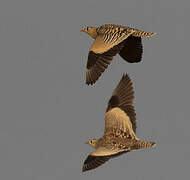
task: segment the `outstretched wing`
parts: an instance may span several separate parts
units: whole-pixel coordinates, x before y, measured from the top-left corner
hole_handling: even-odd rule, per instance
[[[124,74],[119,83],[115,89],[108,103],[108,106],[106,111],[105,120],[105,131],[108,129],[113,128],[122,130],[124,132],[131,132],[134,136],[134,134],[136,131],[136,115],[133,104],[134,97],[134,93],[133,86],[132,82],[127,74],[125,76]]]
[[[129,37],[134,31],[135,30],[129,30],[123,29],[119,31],[119,30],[115,28],[113,29],[107,29],[110,31],[105,31],[105,32],[98,35],[91,47],[89,52],[87,65],[86,72],[86,84],[94,84],[105,70],[111,62],[113,58],[116,54],[120,52],[120,50],[124,47],[124,43],[123,41]]]
[[[116,148],[114,150],[114,146],[113,145],[112,149],[108,149],[105,147],[100,147],[98,148],[89,155],[84,162],[82,170],[83,172],[86,171],[94,169],[102,165],[107,162],[110,158],[116,157],[126,152],[127,152],[127,150],[123,150]]]
[[[109,160],[109,156],[95,156],[89,155],[84,162],[82,170],[83,172],[86,171],[94,169],[104,164],[105,163]]]

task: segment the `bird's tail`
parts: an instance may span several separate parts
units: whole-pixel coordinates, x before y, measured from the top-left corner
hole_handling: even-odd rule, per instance
[[[132,35],[136,37],[151,37],[157,34],[158,33],[151,32],[147,32],[139,30],[136,30]]]
[[[156,143],[155,142],[151,142],[137,141],[137,143],[135,143],[135,144],[132,148],[131,146],[131,150],[142,149],[147,148],[151,148],[156,146]]]

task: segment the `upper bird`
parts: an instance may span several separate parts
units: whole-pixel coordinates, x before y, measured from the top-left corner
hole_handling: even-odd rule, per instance
[[[156,33],[148,32],[146,32],[136,29],[125,26],[110,24],[106,24],[99,27],[87,27],[81,30],[81,31],[86,33],[92,37],[94,39],[95,39],[93,43],[90,48],[89,55],[88,53],[88,58],[86,70],[86,84],[94,84],[105,70],[111,62],[114,56],[118,53],[125,60],[130,63],[136,63],[141,61],[143,50],[142,46],[141,37],[150,37],[156,35]]]
[[[133,104],[134,95],[133,86],[131,80],[127,74],[122,76],[122,78],[113,93],[108,103],[105,116],[105,127],[104,134],[101,138],[97,139],[93,139],[86,142],[86,144],[92,145],[91,146],[96,149],[85,159],[82,171],[87,171],[98,167],[103,164],[111,158],[115,157],[127,152],[138,149],[154,147],[156,144],[153,142],[145,142],[138,139],[136,135],[136,116]]]

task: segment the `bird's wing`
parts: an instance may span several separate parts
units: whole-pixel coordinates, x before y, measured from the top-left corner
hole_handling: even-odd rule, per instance
[[[134,32],[133,30],[130,31],[124,31],[116,34],[108,33],[98,35],[91,47],[88,56],[88,58],[86,70],[86,84],[94,84],[105,70],[111,62],[113,58],[116,54],[120,52],[120,51],[124,46],[124,42],[122,42]],[[111,39],[113,41],[107,41]]]
[[[130,63],[136,63],[141,61],[142,59],[143,48],[142,43],[141,37],[137,37],[131,36],[127,38],[124,42],[124,46],[119,53],[120,56],[125,60]]]
[[[117,107],[112,109],[106,113],[105,119],[106,123],[104,135],[107,135],[109,131],[113,131],[112,132],[115,136],[119,136],[125,138],[139,139],[136,136],[134,131],[133,130],[132,124],[130,120],[130,117],[121,109]]]
[[[84,162],[82,170],[83,172],[86,171],[94,169],[102,165],[109,160],[109,156],[95,156],[89,155]]]
[[[108,51],[114,47],[115,46],[119,44],[126,39],[136,31],[132,29],[128,29],[117,27],[118,28],[114,27],[116,28],[110,28],[105,30],[104,32],[98,33],[98,35],[93,43],[90,48],[90,51],[92,51],[97,54],[102,54]]]
[[[120,56],[125,60],[130,63],[136,63],[141,61],[142,57],[143,49],[141,39],[141,37],[151,37],[155,35],[156,35],[156,33],[150,32],[146,32],[142,30],[137,29],[128,27],[126,26],[119,26],[125,29],[132,30],[134,30],[133,34],[128,38],[125,40],[124,45],[124,46],[120,52]]]
[[[124,152],[128,151],[126,150],[122,150],[113,146],[112,149],[109,149],[105,147],[99,147],[88,156],[84,162],[83,168],[82,170],[83,172],[86,171],[97,168],[98,167],[102,165],[110,159],[110,158],[115,157],[123,153]]]
[[[108,104],[105,116],[105,131],[108,129],[113,128],[122,130],[124,132],[128,132],[128,131],[132,133],[133,136],[136,131],[136,115],[135,110],[133,105],[134,95],[133,85],[132,82],[127,74],[125,76],[124,74],[119,83],[115,89],[108,103]]]
[[[90,155],[95,156],[109,156],[117,154],[126,150],[127,149],[123,149],[116,147],[118,146],[113,145],[111,141],[109,145],[108,144],[104,144],[104,146],[101,146],[95,149]]]

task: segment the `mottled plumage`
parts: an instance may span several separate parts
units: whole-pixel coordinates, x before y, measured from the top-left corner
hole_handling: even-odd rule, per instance
[[[89,144],[95,149],[87,158],[84,163],[82,171],[85,171],[93,169],[103,164],[111,158],[116,157],[124,153],[134,150],[152,147],[156,144],[153,142],[143,142],[137,138],[136,133],[136,116],[133,104],[134,96],[133,86],[131,81],[128,75],[124,75],[115,89],[108,103],[105,116],[105,127],[104,134],[101,138],[97,139],[90,140],[86,143]]]
[[[107,24],[96,28],[97,27],[87,27],[80,31],[85,32],[88,34],[94,39],[95,39],[93,43],[90,48],[86,70],[86,84],[94,84],[99,78],[111,62],[114,56],[118,53],[125,60],[130,63],[136,63],[141,61],[143,50],[142,46],[141,37],[150,37],[155,35],[157,33],[150,33],[146,32],[136,29],[125,26],[115,25],[111,24]]]

